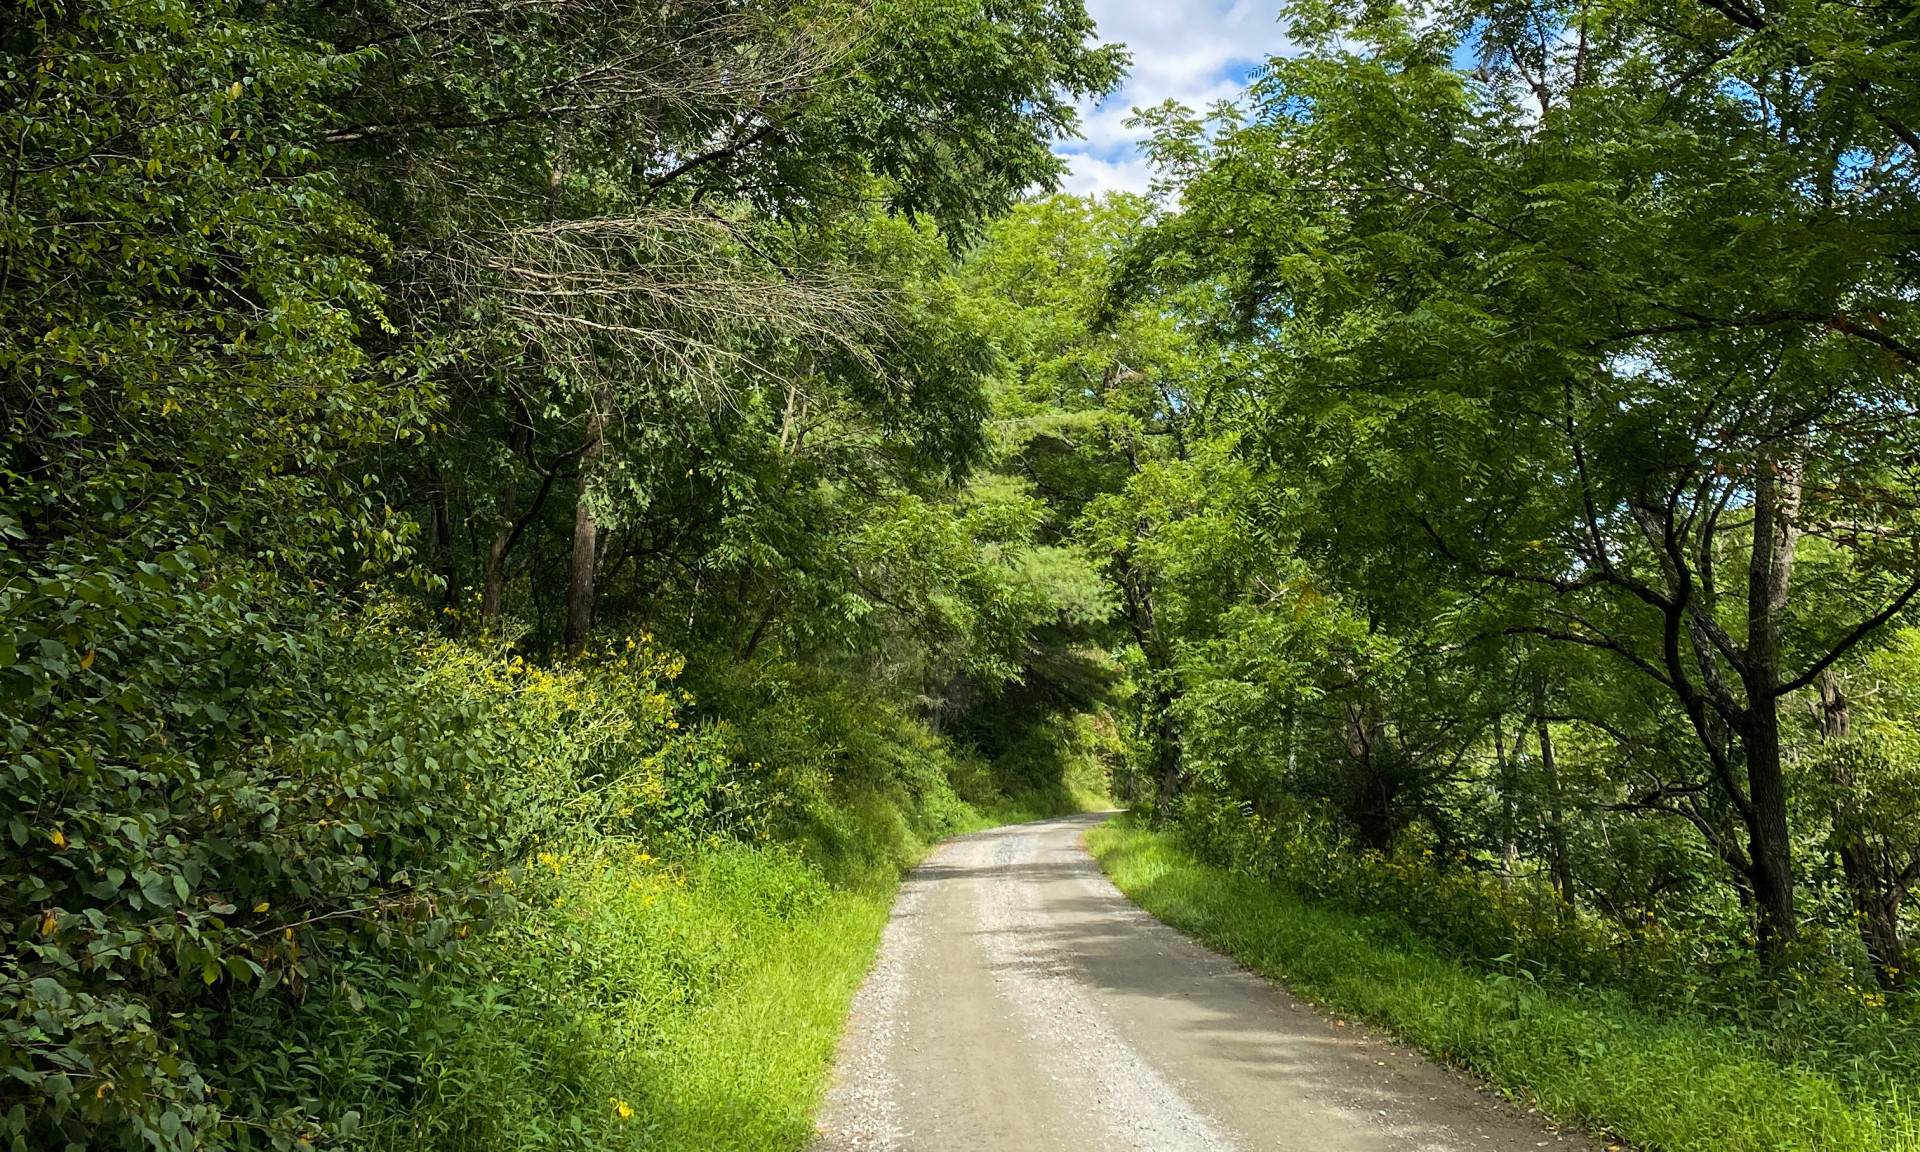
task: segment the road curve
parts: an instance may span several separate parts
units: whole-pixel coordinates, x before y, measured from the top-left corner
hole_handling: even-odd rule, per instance
[[[1104,818],[1096,813],[1012,826],[948,841],[904,882],[874,968],[855,1001],[812,1152],[1218,1152],[1283,1149],[1305,1152],[1521,1152],[1544,1148],[1593,1152],[1601,1147],[1578,1133],[1562,1132],[1476,1088],[1472,1081],[1355,1026],[1349,1027],[1158,922],[1123,898],[1085,852],[1081,836]]]

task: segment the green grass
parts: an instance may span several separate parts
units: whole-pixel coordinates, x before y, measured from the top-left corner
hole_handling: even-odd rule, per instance
[[[632,1150],[783,1152],[805,1146],[848,1005],[869,964],[888,914],[893,884],[837,889],[792,849],[716,843],[662,861],[635,844],[600,843],[574,852],[542,852],[519,887],[527,908],[484,943],[494,959],[487,982],[466,985],[433,1012],[455,1023],[428,1044],[417,1097],[404,1110],[381,1109],[370,1099],[356,1145],[370,1152],[626,1152]]]
[[[630,1097],[641,1112],[632,1122],[650,1132],[653,1147],[720,1152],[798,1149],[810,1139],[814,1114],[850,1002],[872,958],[890,903],[881,892],[840,892],[777,935],[765,939],[757,961],[735,976],[711,1001],[674,1022],[635,1063]]]
[[[1814,1069],[1783,1067],[1724,1029],[1693,1020],[1652,1018],[1605,994],[1545,988],[1512,976],[1480,976],[1419,945],[1403,925],[1309,905],[1287,890],[1198,862],[1171,837],[1122,817],[1089,833],[1088,846],[1120,889],[1152,914],[1333,1010],[1366,1020],[1439,1059],[1470,1069],[1551,1115],[1582,1123],[1639,1147],[1674,1152],[1920,1152],[1920,1119],[1899,1101],[1850,1100],[1834,1079]]]
[[[368,1152],[793,1152],[806,1146],[850,1002],[870,965],[903,871],[944,836],[1051,814],[1072,797],[1031,795],[971,806],[942,793],[911,807],[891,795],[850,797],[823,815],[799,844],[754,846],[717,840],[655,859],[643,844],[595,838],[538,853],[515,887],[523,909],[477,943],[485,977],[442,989],[440,998],[400,1008],[385,1032],[343,1000],[335,1035],[344,1038],[329,1067],[361,1070],[356,1079],[336,1072],[331,1095],[363,1117],[350,1146]],[[417,1073],[387,1053],[413,1045],[423,1054]],[[391,1092],[397,1074],[418,1085],[398,1107]]]

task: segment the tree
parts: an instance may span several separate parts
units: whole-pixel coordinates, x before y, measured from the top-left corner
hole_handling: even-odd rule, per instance
[[[1917,357],[1900,334],[1912,316],[1905,236],[1914,217],[1913,152],[1894,124],[1831,72],[1877,30],[1865,15],[1811,61],[1785,61],[1773,48],[1726,51],[1739,34],[1718,15],[1692,13],[1675,25],[1623,11],[1544,5],[1452,6],[1419,23],[1400,12],[1301,5],[1295,29],[1314,49],[1274,65],[1253,90],[1254,114],[1207,145],[1205,166],[1181,187],[1181,212],[1156,227],[1130,261],[1131,284],[1215,282],[1235,306],[1224,336],[1253,357],[1262,455],[1302,500],[1281,517],[1313,555],[1365,582],[1435,579],[1454,585],[1481,630],[1600,650],[1654,683],[1686,718],[1708,772],[1649,802],[1717,790],[1743,829],[1737,844],[1708,821],[1697,824],[1756,900],[1757,930],[1769,948],[1794,938],[1798,926],[1780,707],[1909,609],[1920,592],[1911,413]],[[1197,128],[1173,123],[1156,147],[1172,159],[1194,153]],[[1465,46],[1481,57],[1476,73],[1453,66]]]
[[[467,492],[492,541],[478,567],[483,617],[498,620],[516,550],[539,539],[545,502],[556,490],[573,496],[565,648],[579,650],[591,626],[608,536],[638,494],[616,492],[618,478],[633,476],[621,428],[652,423],[662,411],[723,409],[755,377],[785,383],[897,340],[886,283],[832,262],[833,250],[802,237],[873,210],[930,219],[957,245],[984,219],[1061,170],[1047,142],[1073,128],[1072,98],[1109,89],[1124,58],[1118,48],[1086,44],[1091,26],[1079,4],[1039,0],[987,8],[971,0],[803,5],[780,3],[563,8],[534,4],[450,5],[300,5],[295,17],[316,36],[370,58],[337,94],[323,147],[352,197],[366,206],[400,247],[386,282],[402,327],[433,334],[455,401],[449,431],[499,430],[501,444],[455,434],[417,490]]]
[[[999,467],[1046,503],[1041,540],[1069,546],[1096,564],[1126,639],[1120,644],[1137,660],[1132,687],[1140,703],[1138,726],[1163,812],[1183,779],[1176,665],[1182,624],[1169,600],[1155,537],[1188,513],[1205,467],[1186,463],[1204,436],[1205,405],[1194,389],[1203,379],[1172,314],[1144,309],[1114,318],[1103,331],[1093,326],[1107,269],[1144,222],[1150,205],[1136,196],[1113,196],[1092,201],[1057,196],[1027,205],[994,229],[966,267],[968,286],[1010,363],[996,399]]]
[[[1018,536],[1019,519],[957,514],[952,488],[981,454],[982,383],[995,359],[941,286],[955,244],[1059,165],[1047,144],[1071,125],[1073,98],[1112,86],[1122,55],[1094,44],[1077,2],[679,5],[135,3],[12,4],[0,18],[0,738],[6,742],[0,858],[10,943],[0,953],[0,1137],[23,1147],[181,1148],[308,1144],[350,1135],[360,1107],[316,1087],[331,1071],[265,1054],[320,1049],[349,1009],[384,1051],[376,1103],[403,1112],[427,1049],[406,1014],[446,1010],[488,918],[515,912],[500,875],[520,862],[533,822],[528,763],[579,736],[622,762],[608,770],[574,746],[554,758],[558,776],[625,772],[654,754],[682,708],[632,655],[539,675],[566,708],[511,715],[528,654],[592,647],[610,600],[624,625],[671,613],[715,670],[775,648],[907,730],[884,669],[863,680],[852,656],[893,640],[900,664],[949,662],[1000,677],[1017,657],[1037,598],[1000,546]],[[727,731],[717,724],[679,748],[701,762],[670,799],[683,824],[711,817]],[[465,628],[471,581],[492,636]],[[418,622],[425,605],[461,644]]]

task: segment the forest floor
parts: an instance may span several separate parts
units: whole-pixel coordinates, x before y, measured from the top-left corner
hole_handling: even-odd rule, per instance
[[[873,970],[856,998],[814,1152],[1069,1152],[1131,1148],[1184,1152],[1290,1148],[1350,1152],[1515,1152],[1546,1147],[1589,1152],[1602,1146],[1514,1106],[1465,1075],[1434,1063],[1383,1035],[1320,1010],[1155,920],[1123,897],[1086,852],[1082,837],[1105,816],[1085,813],[955,838],[938,848],[903,884]]]

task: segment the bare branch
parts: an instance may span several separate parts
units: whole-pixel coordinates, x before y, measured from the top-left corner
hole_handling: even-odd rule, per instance
[[[604,379],[609,373],[651,375],[724,396],[738,374],[778,375],[754,359],[759,350],[784,342],[839,351],[870,362],[869,337],[888,331],[891,313],[883,288],[848,274],[817,271],[798,276],[751,243],[734,224],[710,213],[657,210],[640,215],[536,224],[466,239],[441,256],[443,276],[475,303],[494,307],[535,334],[550,360],[582,378]]]

